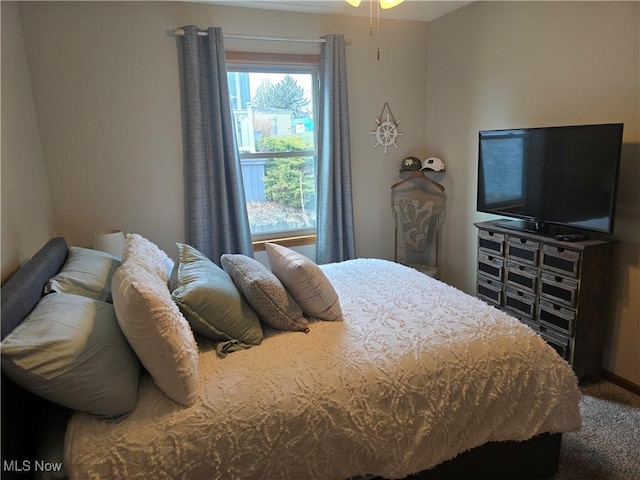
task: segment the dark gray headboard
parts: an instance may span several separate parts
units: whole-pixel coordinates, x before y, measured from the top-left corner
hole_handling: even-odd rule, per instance
[[[3,339],[30,313],[42,296],[46,282],[60,270],[66,259],[68,248],[65,238],[57,237],[50,240],[23,266],[1,287],[1,338]]]
[[[33,477],[33,470],[10,468],[12,464],[4,462],[16,461],[15,465],[24,466],[23,461],[34,466],[34,459],[38,458],[37,447],[42,426],[61,408],[26,391],[9,380],[2,375],[2,462],[0,466],[2,479],[18,479]],[[52,239],[12,276],[2,286],[0,291],[1,303],[1,334],[2,340],[17,327],[33,309],[42,296],[46,282],[60,270],[67,257],[68,247],[64,238],[57,237]],[[10,465],[6,470],[4,465]]]

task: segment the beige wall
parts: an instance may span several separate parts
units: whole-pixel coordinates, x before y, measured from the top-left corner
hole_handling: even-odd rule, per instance
[[[389,204],[390,185],[397,179],[400,160],[407,154],[426,156],[424,137],[426,90],[426,23],[382,20],[381,61],[376,60],[377,37],[370,38],[368,18],[299,14],[171,2],[24,2],[20,4],[24,36],[49,177],[54,215],[59,229],[73,244],[89,244],[93,230],[118,228],[143,234],[173,254],[176,241],[185,241],[185,216],[179,83],[176,40],[168,31],[187,24],[222,26],[224,32],[299,38],[316,38],[329,33],[342,33],[353,42],[347,47],[357,246],[358,255],[393,258],[392,219]],[[404,135],[386,155],[380,148],[373,149],[374,139],[368,132],[374,129],[384,103],[388,101]],[[297,53],[319,53],[319,45],[276,42],[225,41],[227,49],[262,50]]]
[[[38,250],[55,233],[52,210],[49,197],[49,188],[42,153],[23,41],[17,3],[2,1],[1,6],[1,80],[2,84],[1,105],[1,249],[1,276],[3,281]]]
[[[625,122],[615,234],[618,240],[614,292],[616,302],[603,367],[628,380],[640,385],[640,188],[640,2],[478,2],[428,24],[427,145],[447,162],[446,184],[449,197],[447,221],[444,226],[443,279],[469,292],[475,291],[476,233],[473,222],[490,218],[475,211],[477,152],[477,133],[482,129],[590,123]]]

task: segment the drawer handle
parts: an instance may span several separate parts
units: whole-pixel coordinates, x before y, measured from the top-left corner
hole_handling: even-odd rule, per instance
[[[563,278],[558,276],[555,276],[555,278],[556,282],[561,283],[563,282]]]
[[[557,311],[558,311],[562,308],[560,306],[554,305],[553,304],[553,309]]]
[[[519,239],[521,244],[523,244],[527,243],[527,239],[523,238],[521,238]]]
[[[560,253],[563,253],[565,249],[562,247],[557,247],[557,251]]]
[[[518,268],[520,271],[524,271],[525,269],[526,268],[522,266],[518,266]]]
[[[516,292],[518,296],[522,297],[525,295],[521,292]]]

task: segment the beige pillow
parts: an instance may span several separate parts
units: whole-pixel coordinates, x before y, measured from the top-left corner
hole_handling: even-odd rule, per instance
[[[135,262],[150,272],[160,277],[164,283],[168,283],[171,272],[173,268],[174,262],[157,245],[138,234],[131,233],[126,235],[124,251],[123,252],[122,263],[129,262]]]
[[[319,266],[305,256],[286,247],[271,243],[266,243],[265,246],[272,271],[300,306],[306,315],[323,320],[342,320],[342,312],[338,295],[333,286]]]
[[[198,373],[198,352],[193,334],[188,324],[173,301],[167,285],[159,278],[135,262],[125,262],[115,273],[112,280],[113,303],[120,328],[140,360],[152,377],[157,386],[171,399],[185,406],[191,406],[196,400]]]
[[[275,329],[289,331],[309,332],[308,321],[304,318],[302,310],[275,275],[266,267],[254,259],[240,254],[223,254],[221,258],[221,265],[256,312],[263,323]]]

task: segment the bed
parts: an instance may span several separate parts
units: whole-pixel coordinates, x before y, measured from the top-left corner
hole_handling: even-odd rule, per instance
[[[339,297],[342,316],[337,322],[308,318],[308,328],[303,331],[284,331],[265,326],[262,340],[250,348],[232,348],[222,355],[218,343],[197,335],[197,385],[186,406],[170,398],[146,369],[141,369],[134,409],[120,418],[105,419],[87,412],[70,411],[23,390],[6,377],[3,364],[3,478],[36,476],[37,461],[58,459],[65,464],[59,476],[72,479],[143,478],[335,479],[366,478],[457,478],[470,471],[478,478],[548,478],[557,471],[561,433],[580,429],[578,382],[569,365],[532,330],[504,313],[441,282],[402,265],[380,259],[358,259],[319,267]],[[63,267],[69,248],[63,238],[53,239],[2,287],[2,344],[41,299],[44,285]],[[54,445],[54,453],[42,451],[42,437]]]

